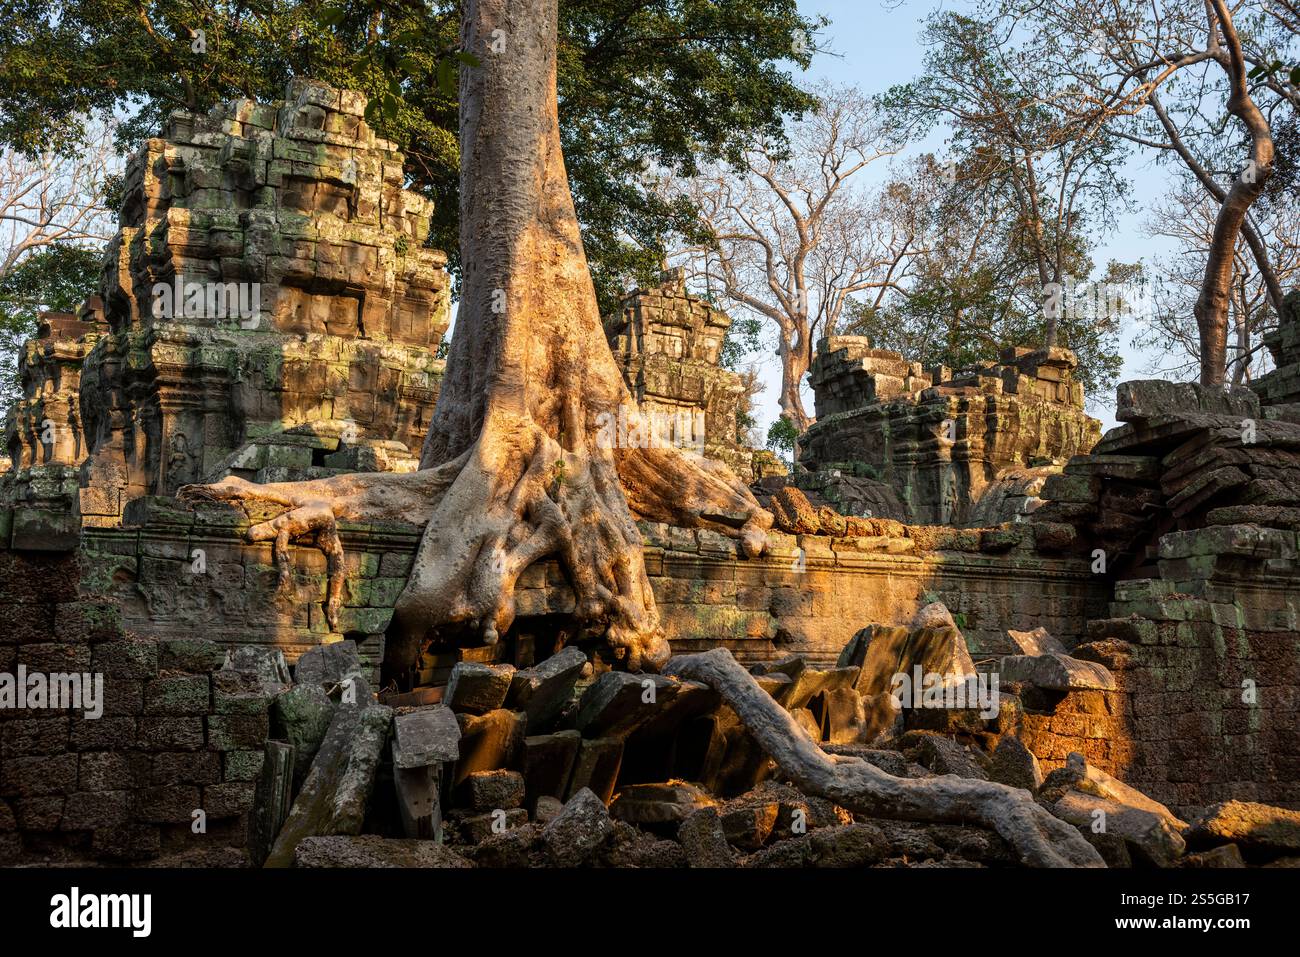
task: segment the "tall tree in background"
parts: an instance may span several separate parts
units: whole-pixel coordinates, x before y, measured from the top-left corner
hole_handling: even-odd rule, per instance
[[[287,0],[270,5],[249,0],[0,0],[0,141],[29,151],[81,139],[77,117],[94,110],[131,114],[118,138],[128,150],[155,131],[172,108],[199,110],[231,96],[276,100],[291,76],[309,76],[366,93],[373,103],[369,120],[407,155],[410,185],[436,201],[430,242],[456,258],[458,165],[456,72],[474,59],[462,55],[457,0]],[[602,309],[612,309],[624,290],[657,276],[665,234],[689,223],[689,210],[663,203],[636,180],[645,160],[691,174],[699,162],[738,155],[753,136],[779,137],[784,116],[811,105],[784,67],[792,62],[807,66],[822,20],[799,15],[796,0],[673,0],[565,0],[560,9],[558,58],[561,134]]]
[[[719,165],[691,180],[670,185],[667,196],[685,199],[697,209],[703,244],[685,251],[697,275],[737,306],[763,319],[777,334],[776,350],[781,364],[780,416],[801,432],[812,422],[799,391],[820,337],[834,332],[853,296],[873,291],[878,297],[901,282],[916,238],[893,221],[875,215],[874,196],[859,184],[868,165],[897,151],[898,144],[889,137],[871,101],[852,88],[823,86],[817,90],[818,109],[791,125],[785,138],[748,149],[739,168]]]
[[[1097,128],[1181,164],[1217,206],[1212,237],[1205,254],[1201,285],[1193,310],[1198,328],[1201,383],[1222,386],[1226,376],[1230,303],[1238,238],[1244,235],[1276,310],[1280,293],[1262,241],[1249,210],[1264,193],[1274,172],[1275,148],[1270,117],[1280,108],[1293,114],[1298,88],[1287,74],[1263,74],[1295,39],[1293,12],[1270,0],[1232,4],[1219,0],[1198,4],[1113,0],[1101,5],[1080,0],[1045,0],[1027,13],[1014,0],[992,0],[984,6],[1002,30],[1029,25],[1026,49],[1045,72],[1059,76],[1066,89],[1060,105],[1077,125]]]
[[[1113,227],[1116,213],[1127,207],[1128,185],[1121,175],[1122,150],[1100,124],[1079,119],[1063,107],[1064,87],[1060,75],[1045,67],[1019,43],[1015,30],[993,18],[939,11],[930,17],[921,38],[926,50],[924,73],[916,80],[890,89],[883,100],[900,125],[917,135],[943,124],[950,132],[954,157],[949,161],[960,174],[960,189],[969,194],[984,197],[1011,216],[1016,235],[1036,273],[1040,303],[1049,296],[1048,289],[1066,284],[1089,247],[1089,238]],[[1041,311],[1041,342],[1056,345],[1060,318],[1047,309]]]
[[[100,271],[103,244],[112,233],[118,163],[112,149],[113,124],[94,120],[84,123],[85,139],[78,147],[59,151],[48,148],[29,155],[11,147],[0,149],[0,406],[7,407],[18,395],[18,354],[23,342],[36,334],[39,314],[43,311],[74,311],[94,286]]]
[[[972,190],[968,183],[985,181],[982,156],[971,157],[961,164],[926,153],[898,166],[883,190],[878,214],[896,221],[918,238],[904,282],[881,301],[852,301],[842,331],[869,336],[878,347],[891,349],[921,363],[964,369],[995,360],[1007,346],[1035,346],[1042,342],[1044,311],[1037,245],[1021,226],[1016,195],[993,187]],[[1126,288],[1138,277],[1136,268],[1112,262],[1098,281],[1062,285],[1062,309],[1054,310],[1059,338],[1074,350],[1080,363],[1075,374],[1091,398],[1098,399],[1112,386],[1119,369],[1119,316],[1110,313],[1114,289],[1122,286],[1132,300],[1137,292]],[[1061,250],[1064,275],[1089,277],[1095,268],[1083,242]],[[1109,287],[1105,296],[1095,294],[1103,285]]]
[[[1154,312],[1136,340],[1153,354],[1152,372],[1176,375],[1194,374],[1199,370],[1201,342],[1193,311],[1203,280],[1203,264],[1212,240],[1219,205],[1196,183],[1183,183],[1156,205],[1145,226],[1148,233],[1174,242],[1174,252],[1157,263],[1160,280],[1154,290]],[[1232,280],[1230,284],[1227,380],[1233,386],[1243,386],[1265,370],[1266,353],[1261,353],[1263,333],[1277,320],[1271,288],[1289,289],[1300,285],[1300,218],[1289,208],[1271,204],[1266,208],[1253,210],[1253,229],[1269,253],[1269,277],[1260,272],[1257,259],[1243,232],[1234,251]]]

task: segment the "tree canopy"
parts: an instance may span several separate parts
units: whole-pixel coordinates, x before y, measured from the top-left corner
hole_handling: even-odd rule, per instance
[[[83,116],[107,113],[125,115],[118,138],[127,150],[154,132],[172,109],[204,110],[227,97],[275,99],[292,76],[310,76],[369,95],[372,125],[405,152],[411,186],[434,199],[437,209],[430,242],[456,258],[458,172],[456,70],[473,68],[473,58],[459,52],[459,7],[450,0],[233,0],[0,0],[0,143],[32,151],[53,144],[76,146]],[[791,71],[808,64],[822,20],[802,16],[795,0],[566,0],[560,4],[558,78],[562,140],[602,308],[611,308],[624,288],[655,277],[666,232],[689,223],[688,211],[641,187],[645,170],[656,165],[691,174],[700,162],[737,155],[754,137],[780,137],[783,116],[807,109],[812,100],[796,83]]]

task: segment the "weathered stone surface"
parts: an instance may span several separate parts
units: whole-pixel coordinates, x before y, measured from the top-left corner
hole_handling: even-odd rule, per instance
[[[989,770],[989,778],[999,783],[1032,791],[1036,791],[1043,782],[1043,775],[1036,756],[1028,749],[1020,739],[1012,735],[1004,735],[999,742],[993,754]]]
[[[735,866],[737,856],[728,843],[716,807],[705,807],[695,811],[680,824],[676,838],[684,850],[688,866],[694,868],[725,868]]]
[[[1007,656],[1001,660],[1000,671],[1001,681],[1005,683],[1021,682],[1041,688],[1060,691],[1083,690],[1093,690],[1113,691],[1116,687],[1113,675],[1103,666],[1094,662],[1084,661],[1062,654],[1050,653],[1030,656],[1026,655]]]
[[[513,809],[494,809],[489,812],[460,817],[459,830],[462,840],[472,844],[480,844],[502,834],[528,826],[528,812],[520,807]]]
[[[496,665],[462,661],[454,665],[444,696],[444,704],[455,712],[482,715],[501,707],[511,686],[514,668],[508,665]]]
[[[424,706],[411,712],[397,714],[394,721],[395,748],[400,750],[400,759],[395,751],[395,765],[400,768],[409,768],[454,761],[459,757],[460,726],[454,713],[444,705]]]
[[[523,745],[523,773],[526,784],[526,795],[527,807],[532,808],[539,797],[544,796],[562,797],[571,778],[573,768],[582,739],[577,730],[567,730],[546,735],[527,736]]]
[[[392,839],[367,834],[354,836],[328,836],[304,838],[297,846],[294,856],[294,866],[301,868],[464,868],[474,866],[471,862],[438,841],[429,840]]]
[[[697,786],[684,782],[677,782],[637,784],[623,786],[610,807],[610,814],[616,819],[635,824],[657,824],[682,822],[699,808],[712,806],[717,803],[713,797]]]
[[[1121,423],[1184,412],[1201,412],[1251,418],[1259,418],[1259,398],[1251,389],[1232,389],[1208,388],[1196,383],[1177,383],[1161,380],[1135,380],[1121,383],[1117,388],[1117,404],[1115,416]]]
[[[500,769],[498,770],[473,772],[467,779],[469,799],[471,807],[477,810],[512,809],[522,806],[524,802],[524,777],[519,772]]]
[[[506,703],[511,709],[524,711],[528,715],[529,727],[540,731],[557,718],[561,710],[568,701],[587,661],[586,655],[577,646],[568,646],[532,668],[521,669],[513,673]]]
[[[1055,801],[1067,791],[1072,790],[1102,798],[1116,803],[1141,809],[1157,815],[1175,831],[1182,832],[1189,826],[1174,814],[1164,805],[1087,762],[1083,755],[1076,752],[1069,754],[1065,765],[1051,772],[1044,781],[1039,795],[1043,800]]]
[[[267,693],[277,693],[291,684],[289,669],[282,652],[277,649],[245,645],[233,648],[228,651],[224,667],[234,671],[255,676],[261,682]]]
[[[527,717],[521,712],[499,709],[482,716],[462,714],[456,716],[461,732],[459,753],[452,785],[458,787],[475,771],[509,768],[517,769],[522,761]]]
[[[555,819],[563,810],[564,802],[557,798],[547,795],[539,797],[532,817],[536,823],[545,826]]]
[[[908,757],[937,774],[953,774],[959,777],[986,780],[988,776],[986,770],[967,747],[945,736],[921,732],[908,732],[898,742]]]
[[[623,757],[624,745],[622,740],[617,738],[598,738],[594,739],[583,739],[579,747],[564,799],[569,800],[582,788],[589,788],[608,805],[611,800]]]
[[[337,711],[305,781],[267,859],[267,866],[288,866],[293,862],[294,848],[307,836],[353,835],[360,833],[381,752],[387,737],[392,718],[392,709],[374,704],[353,707],[343,706]]]
[[[1029,631],[1019,631],[1008,629],[1007,635],[1012,644],[1019,649],[1021,654],[1027,656],[1035,656],[1050,653],[1065,655],[1067,651],[1060,641],[1053,637],[1045,628],[1040,627]]]
[[[300,656],[294,668],[295,684],[302,685],[336,686],[350,678],[363,680],[364,670],[355,642],[350,640],[323,644],[309,650]]]
[[[1212,869],[1234,869],[1243,868],[1247,866],[1239,848],[1234,844],[1225,844],[1207,851],[1185,855],[1180,865],[1189,868]]]
[[[338,707],[320,684],[302,684],[291,688],[276,696],[272,708],[272,719],[276,728],[293,749],[293,773],[294,789],[298,788],[306,777],[319,748],[326,735]]]
[[[1279,852],[1300,852],[1300,812],[1252,802],[1228,801],[1213,806],[1193,824],[1187,839],[1194,844],[1203,846],[1211,842],[1232,842],[1243,848]]]
[[[610,671],[602,674],[587,689],[582,696],[572,719],[573,727],[580,731],[584,737],[625,737],[668,705],[676,695],[679,684],[661,676]]]
[[[603,802],[590,789],[583,789],[565,804],[560,814],[543,829],[541,838],[553,863],[561,867],[575,867],[590,863],[613,833],[614,824]]]
[[[1071,790],[1067,792],[1052,805],[1053,814],[1079,827],[1101,828],[1104,833],[1121,837],[1128,843],[1130,850],[1141,855],[1148,862],[1160,867],[1172,867],[1185,850],[1185,843],[1181,835],[1162,816],[1147,810],[1122,804],[1093,795]]]
[[[719,810],[723,831],[731,845],[745,851],[756,851],[769,839],[781,813],[782,803],[773,795],[764,795],[760,792],[751,793],[726,802]]]

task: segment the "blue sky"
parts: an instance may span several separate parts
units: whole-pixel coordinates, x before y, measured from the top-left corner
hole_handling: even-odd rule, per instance
[[[825,80],[857,86],[870,95],[916,76],[922,69],[924,51],[918,40],[922,21],[942,0],[907,0],[899,5],[886,6],[877,0],[801,0],[799,7],[806,16],[825,15],[832,23],[817,39],[817,47],[829,47],[829,52],[817,55],[805,77],[811,81]],[[1093,257],[1100,268],[1110,259],[1131,262],[1164,252],[1160,245],[1141,230],[1143,210],[1122,219],[1117,230],[1101,241]],[[1138,204],[1145,205],[1163,194],[1166,183],[1166,172],[1152,166],[1148,158],[1137,155],[1128,166]],[[758,357],[766,391],[756,399],[756,414],[764,429],[777,417],[780,374],[775,356]],[[1126,364],[1118,380],[1149,377],[1142,369],[1150,359],[1132,346],[1133,328],[1126,325],[1120,337]],[[1109,427],[1115,424],[1109,402],[1106,407],[1094,407],[1089,410]],[[941,153],[942,137],[935,137],[925,147]],[[962,6],[948,1],[946,7]]]

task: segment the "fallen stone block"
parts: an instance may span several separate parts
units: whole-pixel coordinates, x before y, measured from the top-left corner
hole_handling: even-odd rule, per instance
[[[471,774],[468,779],[468,791],[471,807],[478,810],[513,809],[523,806],[524,800],[524,777],[519,772],[503,769],[488,771],[481,771]]]
[[[393,779],[397,800],[399,821],[405,836],[409,838],[432,840],[442,840],[442,805],[441,798],[442,764],[433,764],[403,768],[397,764],[401,757],[400,749],[394,744],[394,758]]]
[[[572,726],[582,733],[583,737],[625,737],[670,703],[678,692],[678,683],[663,676],[610,671],[602,674],[587,689],[582,696],[572,719]]]
[[[863,700],[860,694],[849,685],[824,692],[824,710],[826,734],[826,740],[832,743],[848,743],[863,740],[867,730],[867,716]]]
[[[473,866],[471,862],[438,841],[426,840],[393,839],[368,834],[355,836],[306,837],[298,844],[294,857],[294,866],[301,868],[464,868]]]
[[[712,806],[717,803],[713,797],[695,785],[680,780],[663,783],[649,783],[624,786],[619,792],[610,807],[611,816],[618,820],[640,825],[673,824],[682,822],[699,808]]]
[[[1229,801],[1212,806],[1192,826],[1188,834],[1189,841],[1196,847],[1212,842],[1233,842],[1246,851],[1291,852],[1300,851],[1300,812],[1253,802]]]
[[[940,775],[951,774],[970,779],[987,780],[987,771],[967,747],[948,737],[928,733],[908,732],[898,742],[908,757],[935,773]]]
[[[694,812],[681,823],[677,833],[677,839],[685,853],[687,865],[692,868],[729,868],[736,864],[735,853],[727,841],[717,808],[705,807]]]
[[[552,862],[559,867],[575,867],[590,863],[613,834],[614,824],[603,802],[590,789],[583,789],[565,804],[560,814],[542,830],[541,839]]]
[[[1181,862],[1181,866],[1189,868],[1206,869],[1234,869],[1243,868],[1247,866],[1240,850],[1236,844],[1227,844],[1205,851],[1186,855]]]
[[[752,792],[719,806],[721,826],[728,842],[735,847],[750,852],[758,850],[770,838],[781,811],[782,803],[773,796]]]
[[[1097,690],[1112,691],[1117,687],[1113,676],[1107,668],[1094,662],[1084,661],[1061,654],[1051,653],[1031,656],[1024,655],[1008,656],[1001,659],[999,675],[1002,683],[1023,683],[1053,691]]]
[[[534,822],[543,826],[549,823],[557,817],[563,809],[564,802],[557,798],[546,795],[538,798],[533,817]]]
[[[459,755],[452,781],[453,787],[459,787],[473,772],[503,768],[519,769],[522,761],[527,717],[521,712],[499,709],[482,716],[459,714],[457,720],[460,727]]]
[[[290,688],[276,696],[271,707],[272,724],[277,733],[286,739],[293,750],[293,787],[295,791],[301,787],[339,706],[332,700],[321,686],[316,684],[306,684]]]
[[[1019,631],[1008,629],[1007,635],[1012,644],[1019,649],[1022,655],[1033,656],[1051,653],[1063,655],[1067,653],[1065,647],[1042,626],[1029,631]]]
[[[274,648],[244,645],[233,649],[228,652],[224,668],[255,676],[261,682],[264,689],[271,694],[277,694],[287,688],[291,683],[290,672],[282,652]]]
[[[291,745],[278,741],[268,741],[265,746],[264,759],[256,787],[250,832],[249,855],[254,866],[261,866],[266,859],[289,813],[293,801],[294,750]]]
[[[510,689],[515,669],[511,666],[462,661],[454,664],[442,702],[454,712],[481,715],[501,708]]]
[[[468,843],[477,844],[514,829],[523,827],[528,824],[528,814],[523,808],[495,809],[489,812],[462,817],[459,822],[460,836]]]
[[[354,640],[347,640],[325,644],[310,649],[299,658],[294,668],[295,684],[312,684],[324,686],[340,685],[346,678],[363,676],[364,670]]]
[[[861,670],[855,688],[865,698],[896,691],[895,675],[913,676],[918,665],[924,675],[934,674],[946,679],[976,674],[976,670],[961,632],[955,627],[947,626],[936,628],[913,629],[879,626],[871,626],[860,640],[862,661]]]
[[[435,705],[415,711],[397,715],[394,721],[394,740],[401,753],[399,767],[408,768],[455,761],[459,756],[459,746],[461,730],[455,715],[448,707]]]
[[[1186,845],[1181,835],[1160,815],[1144,809],[1122,804],[1091,794],[1069,790],[1051,806],[1052,812],[1058,817],[1080,828],[1086,827],[1097,832],[1122,837],[1128,845],[1131,852],[1137,854],[1146,862],[1158,867],[1172,867],[1185,851]]]
[[[622,740],[617,738],[582,739],[574,764],[572,773],[563,798],[568,801],[582,788],[590,788],[606,805],[610,803],[621,766],[624,746]]]
[[[1161,817],[1174,831],[1181,832],[1187,829],[1188,825],[1171,812],[1166,806],[1099,769],[1088,764],[1083,755],[1073,752],[1067,756],[1067,765],[1055,770],[1046,777],[1040,790],[1040,798],[1049,801],[1056,801],[1067,789],[1096,796],[1113,802],[1147,811]]]
[[[1028,749],[1020,739],[1012,735],[1003,735],[993,753],[989,771],[989,778],[995,782],[1005,784],[1012,787],[1023,788],[1032,792],[1037,790],[1043,782],[1043,775],[1036,756]]]
[[[808,706],[815,696],[845,689],[852,689],[857,682],[860,672],[858,666],[848,666],[827,671],[805,668],[794,678],[792,686],[784,696],[781,702],[787,710],[794,711]]]
[[[526,792],[525,806],[532,809],[540,796],[562,797],[568,785],[582,739],[577,730],[568,730],[545,735],[529,736],[524,740],[523,761],[523,774]]]
[[[575,685],[588,661],[585,653],[575,646],[567,646],[559,652],[535,666],[513,672],[506,703],[511,709],[524,711],[528,715],[529,727],[541,730],[556,719],[570,699]]]
[[[807,858],[808,864],[814,867],[835,869],[868,867],[881,861],[887,854],[889,846],[880,828],[868,823],[854,823],[819,829],[810,833],[808,837],[809,851]]]
[[[273,846],[266,863],[268,867],[286,867],[292,865],[295,847],[307,836],[353,835],[360,833],[381,752],[386,741],[392,717],[392,709],[368,702],[358,706],[341,706],[335,714],[306,779]]]

